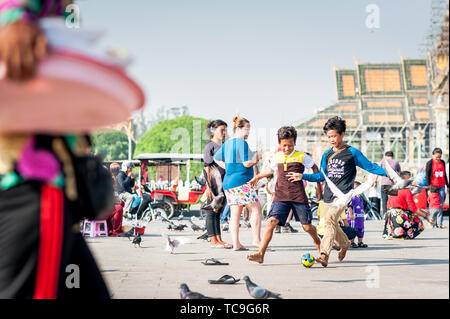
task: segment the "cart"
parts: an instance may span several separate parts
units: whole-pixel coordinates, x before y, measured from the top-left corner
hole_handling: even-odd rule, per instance
[[[206,189],[205,185],[201,186],[196,184],[193,188],[190,184],[182,186],[182,181],[179,181],[181,173],[181,165],[187,165],[187,181],[189,181],[189,170],[191,161],[198,162],[203,162],[203,154],[183,154],[161,153],[143,153],[134,158],[140,161],[140,172],[139,181],[148,185],[151,190],[151,196],[157,206],[164,209],[168,218],[182,214],[185,209],[189,215],[191,205],[198,204]],[[148,166],[156,166],[156,175],[154,180],[150,180],[148,176]],[[178,180],[177,184],[173,184],[173,180]]]

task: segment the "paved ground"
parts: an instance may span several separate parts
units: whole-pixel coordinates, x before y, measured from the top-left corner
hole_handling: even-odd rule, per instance
[[[181,233],[169,232],[174,236],[184,236],[192,238],[192,243],[179,248],[173,256],[163,251],[164,241],[160,233],[167,232],[166,225],[159,221],[154,221],[149,225],[143,238],[142,248],[134,248],[127,238],[86,238],[94,254],[110,289],[113,298],[179,298],[179,283],[187,283],[191,289],[213,297],[233,298],[240,299],[249,297],[244,284],[240,282],[235,285],[209,285],[207,279],[217,279],[225,274],[234,275],[237,279],[247,275],[255,282],[266,288],[282,294],[284,298],[449,298],[449,229],[427,229],[414,240],[385,240],[381,239],[382,221],[366,221],[366,242],[370,248],[349,250],[346,260],[342,263],[337,260],[337,252],[333,251],[327,269],[318,264],[309,269],[301,266],[300,259],[303,254],[309,252],[317,254],[308,235],[304,232],[275,234],[271,246],[275,251],[267,253],[265,263],[261,265],[247,261],[245,255],[249,252],[238,252],[222,249],[212,249],[206,241],[197,240],[198,233],[194,234],[190,229]],[[241,228],[241,242],[253,251],[257,248],[251,246],[251,229]],[[228,266],[203,266],[200,261],[212,257],[231,264]],[[296,229],[300,229],[300,223],[292,223]],[[231,240],[227,231],[223,237],[227,240]],[[443,224],[448,227],[448,217]]]

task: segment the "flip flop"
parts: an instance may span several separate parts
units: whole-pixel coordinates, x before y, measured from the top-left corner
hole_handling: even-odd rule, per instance
[[[234,284],[241,280],[240,279],[236,279],[232,276],[228,275],[225,275],[223,276],[217,280],[209,280],[207,281],[211,284]]]
[[[236,250],[233,251],[247,251],[250,249],[243,247],[240,248]]]
[[[209,247],[213,248],[218,248],[231,249],[232,247],[232,245],[228,244],[230,245],[226,245],[220,244],[222,245],[212,246]]]
[[[220,245],[212,246],[211,244],[210,248],[225,248],[225,246],[221,244]]]
[[[229,263],[224,263],[217,260],[213,258],[208,258],[210,259],[206,259],[203,263],[202,261],[202,264],[207,265],[229,265]]]

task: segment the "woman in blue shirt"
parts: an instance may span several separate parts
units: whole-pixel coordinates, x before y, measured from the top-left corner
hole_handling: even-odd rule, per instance
[[[226,172],[223,183],[223,188],[231,211],[230,224],[230,230],[232,238],[234,250],[248,250],[239,241],[239,227],[240,217],[244,206],[247,206],[251,215],[250,219],[253,235],[253,244],[259,247],[261,242],[260,229],[261,231],[261,207],[255,189],[248,182],[254,177],[254,167],[257,163],[260,157],[258,152],[252,152],[249,147],[246,141],[248,137],[250,129],[250,124],[248,120],[237,116],[233,120],[234,124],[233,129],[233,137],[225,142],[219,150],[215,154],[214,158],[222,167],[225,166]]]

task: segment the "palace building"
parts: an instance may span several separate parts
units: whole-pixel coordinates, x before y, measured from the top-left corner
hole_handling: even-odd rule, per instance
[[[299,147],[308,151],[317,159],[329,145],[322,128],[329,117],[339,116],[345,119],[347,124],[346,142],[360,149],[372,162],[379,162],[386,151],[391,150],[395,153],[395,158],[401,162],[407,162],[411,165],[420,165],[425,159],[429,159],[432,149],[435,145],[435,122],[428,92],[428,73],[426,60],[410,59],[401,57],[401,63],[378,64],[356,62],[356,69],[343,69],[335,68],[337,103],[319,111],[311,118],[301,123],[297,127],[299,136],[298,141]]]

